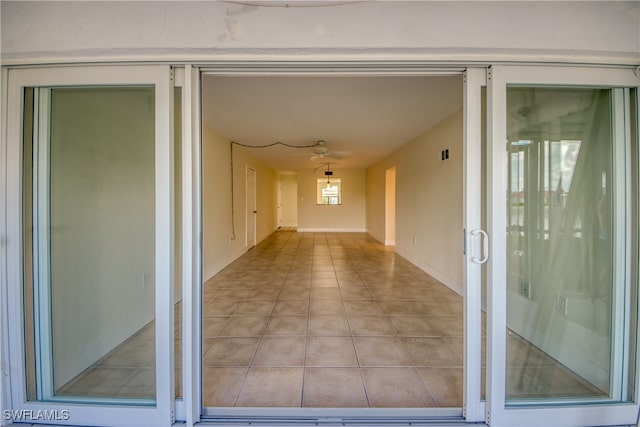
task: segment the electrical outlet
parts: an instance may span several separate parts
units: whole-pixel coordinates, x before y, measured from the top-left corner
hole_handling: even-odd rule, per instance
[[[530,299],[531,297],[531,290],[530,285],[528,281],[524,279],[522,279],[520,283],[520,294],[526,298]]]
[[[568,301],[567,297],[563,296],[558,296],[556,306],[557,311],[565,315],[567,314],[568,308]]]

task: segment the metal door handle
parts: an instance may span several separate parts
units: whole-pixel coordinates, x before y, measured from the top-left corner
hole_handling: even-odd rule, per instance
[[[478,264],[483,264],[487,262],[489,255],[489,238],[487,234],[484,230],[478,229],[470,232],[471,236],[475,237],[477,236],[481,236],[482,242],[482,253],[483,257],[481,258],[474,256],[471,257],[471,261]],[[473,251],[476,246],[471,245]]]

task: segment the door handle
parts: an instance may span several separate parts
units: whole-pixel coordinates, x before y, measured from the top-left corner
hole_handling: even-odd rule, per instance
[[[487,234],[484,230],[478,229],[470,231],[472,237],[480,236],[482,243],[482,258],[475,256],[475,255],[471,257],[471,261],[477,264],[483,264],[487,262],[489,255],[489,238]],[[472,248],[472,251],[474,251],[475,246],[471,244]]]

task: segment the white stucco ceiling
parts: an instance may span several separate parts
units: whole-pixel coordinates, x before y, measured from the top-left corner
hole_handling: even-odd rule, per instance
[[[349,151],[353,154],[341,160],[325,159],[310,160],[314,148],[296,149],[279,146],[251,150],[252,154],[276,170],[292,170],[315,167],[329,161],[336,168],[361,168],[371,166],[404,144],[423,133],[434,125],[462,108],[462,76],[324,77],[290,76],[243,76],[233,77],[205,75],[203,79],[203,121],[212,129],[230,140],[254,146],[270,144],[277,141],[292,145],[309,145],[319,140],[325,140],[329,151]]]

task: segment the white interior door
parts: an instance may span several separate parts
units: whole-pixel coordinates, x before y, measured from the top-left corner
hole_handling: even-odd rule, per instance
[[[638,410],[637,325],[638,247],[638,138],[637,79],[631,70],[616,69],[492,66],[488,80],[488,160],[489,234],[491,238],[488,297],[487,423],[498,426],[620,425],[636,424]]]
[[[170,67],[98,67],[9,70],[9,105],[14,106],[7,114],[7,161],[9,224],[23,224],[9,229],[12,234],[8,247],[9,317],[12,344],[11,353],[11,408],[27,415],[22,421],[78,425],[132,425],[167,426],[173,424],[174,379],[173,362],[173,157],[172,153],[173,87]]]

